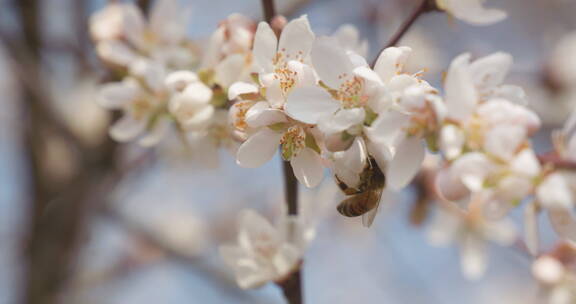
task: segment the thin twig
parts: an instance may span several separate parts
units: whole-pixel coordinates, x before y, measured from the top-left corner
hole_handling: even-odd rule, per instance
[[[388,47],[392,47],[396,45],[421,15],[426,12],[431,11],[436,9],[435,1],[425,0],[421,0],[419,4],[410,15],[403,23],[396,33],[392,36],[388,42],[378,53],[379,54]],[[374,67],[378,58],[377,56],[373,62],[372,61],[371,67]]]

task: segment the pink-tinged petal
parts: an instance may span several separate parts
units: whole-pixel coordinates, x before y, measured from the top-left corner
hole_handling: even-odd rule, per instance
[[[485,272],[487,266],[486,247],[485,243],[478,236],[468,233],[464,237],[461,241],[461,264],[463,273],[466,278],[470,280],[476,280],[481,278]]]
[[[308,188],[312,188],[317,186],[322,180],[324,176],[324,172],[320,155],[310,148],[307,147],[302,150],[291,160],[291,164],[293,168],[294,174],[298,181],[304,185]]]
[[[136,99],[140,96],[140,89],[134,81],[130,80],[126,80],[122,82],[116,82],[104,84],[100,89],[98,95],[98,101],[101,106],[108,109],[119,109],[132,101]]]
[[[286,113],[291,117],[304,123],[315,124],[322,117],[329,114],[334,113],[340,108],[340,102],[332,98],[332,96],[325,90],[319,87],[301,87],[293,90],[288,97],[285,107]]]
[[[479,87],[485,89],[491,88],[501,84],[508,73],[513,61],[512,56],[506,53],[498,52],[476,60],[470,64],[470,71],[473,76],[475,84]]]
[[[278,50],[284,53],[288,60],[305,60],[309,53],[315,40],[315,36],[311,29],[307,16],[304,15],[289,22],[283,29],[279,39]]]
[[[232,84],[228,90],[228,98],[229,100],[233,100],[244,94],[251,94],[258,93],[259,91],[258,87],[253,84],[245,82],[237,82],[233,84]]]
[[[354,108],[350,109],[341,109],[333,115],[328,115],[319,119],[318,124],[318,129],[323,133],[328,135],[341,132],[347,130],[352,127],[361,125],[365,119],[365,110],[362,108]]]
[[[241,54],[234,54],[227,57],[218,64],[215,68],[214,73],[215,80],[222,88],[226,89],[232,85],[236,81],[240,80],[241,76],[245,69],[245,56]]]
[[[387,185],[394,190],[399,190],[407,185],[414,177],[420,169],[425,156],[425,148],[420,138],[416,137],[408,137],[402,141],[396,150],[393,158],[386,169]]]
[[[329,87],[333,89],[338,89],[343,82],[353,77],[352,73],[354,68],[345,50],[340,47],[338,43],[334,38],[326,37],[321,37],[316,40],[311,53],[312,63],[321,81],[325,83]]]
[[[142,119],[141,120],[137,120],[132,117],[128,115],[125,115],[110,128],[109,133],[112,138],[117,141],[121,142],[125,142],[133,139],[139,135],[145,130],[146,124],[146,120]]]
[[[450,66],[445,83],[446,98],[445,99],[448,110],[448,117],[460,121],[466,120],[473,112],[478,101],[478,94],[469,69],[470,54],[465,53],[453,60]]]
[[[400,71],[407,60],[409,56],[412,51],[410,47],[389,47],[382,51],[377,60],[375,65],[374,70],[380,77],[382,81],[386,83],[390,81],[392,77],[396,76],[398,71]]]
[[[530,202],[524,210],[524,237],[526,245],[529,251],[533,256],[537,256],[539,252],[540,243],[539,230],[538,215],[539,211],[536,203]]]
[[[283,134],[266,128],[265,128],[250,136],[239,148],[237,154],[237,164],[242,167],[247,168],[254,168],[259,167],[270,160],[274,155],[278,149],[278,145],[280,144],[280,140]]]
[[[536,190],[536,196],[539,202],[544,208],[551,209],[571,210],[574,206],[574,196],[566,177],[559,173],[552,173],[543,180]]]
[[[265,72],[272,72],[274,68],[273,67],[273,59],[277,51],[277,38],[274,32],[266,22],[260,22],[258,25],[254,40],[253,55],[255,66],[260,73]]]
[[[334,162],[334,174],[349,187],[356,187],[360,181],[360,175],[366,166],[367,154],[365,143],[362,137],[356,137],[351,147],[347,151],[336,152],[333,154]]]
[[[271,108],[267,102],[258,102],[249,109],[246,113],[246,122],[250,127],[255,128],[267,126],[283,122],[287,122],[285,114],[280,110]]]
[[[576,242],[576,221],[575,217],[574,212],[570,210],[556,209],[549,209],[548,213],[550,221],[555,232],[562,238]]]

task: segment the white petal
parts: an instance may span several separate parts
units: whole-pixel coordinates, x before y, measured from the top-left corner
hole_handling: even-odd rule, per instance
[[[508,73],[513,61],[512,56],[506,53],[498,52],[476,60],[470,64],[470,71],[474,78],[476,85],[483,88],[491,88],[501,84]]]
[[[159,91],[163,88],[165,81],[166,72],[165,67],[161,64],[157,62],[146,59],[141,58],[134,61],[130,64],[129,69],[130,73],[140,79],[142,79],[147,87],[154,91]]]
[[[467,234],[464,238],[461,245],[461,262],[463,273],[467,279],[476,280],[482,277],[485,272],[487,264],[486,257],[486,250],[484,242],[476,236],[471,234]]]
[[[250,209],[241,210],[239,217],[239,230],[240,232],[238,236],[239,245],[245,249],[252,250],[259,247],[276,247],[280,245],[282,240],[276,228],[265,218],[255,211]]]
[[[287,122],[285,114],[280,110],[271,108],[267,102],[258,102],[249,109],[246,113],[246,121],[249,126],[255,128],[267,126],[282,122]]]
[[[142,119],[140,120],[136,120],[129,115],[125,115],[111,127],[109,132],[111,137],[115,140],[121,142],[129,141],[133,139],[139,135],[145,130],[146,124],[146,120]]]
[[[441,8],[449,12],[457,18],[475,25],[489,25],[500,21],[506,18],[507,16],[506,12],[498,9],[487,9],[483,7],[483,0],[441,0]]]
[[[356,137],[352,145],[348,150],[340,152],[336,152],[333,154],[334,162],[334,174],[349,187],[356,187],[360,181],[360,176],[366,165],[367,156],[366,147],[362,138],[363,137]]]
[[[194,82],[189,84],[182,93],[182,97],[187,99],[189,102],[193,103],[204,104],[209,103],[212,97],[212,90],[204,84],[200,82]]]
[[[300,88],[294,89],[288,97],[288,99],[285,108],[286,113],[291,117],[295,119],[306,123],[313,124],[317,123],[322,116],[336,112],[340,107],[340,102],[332,98],[332,96],[325,90],[319,87],[304,87]]]
[[[229,100],[233,100],[240,96],[240,95],[247,94],[257,93],[259,92],[258,87],[253,84],[245,82],[237,82],[233,84],[232,84],[228,90],[228,98]]]
[[[283,29],[281,33],[278,46],[278,50],[284,53],[291,60],[306,59],[311,49],[314,42],[315,36],[311,29],[307,16],[304,15],[289,22]]]
[[[360,125],[364,122],[365,118],[365,110],[362,108],[354,108],[350,109],[341,109],[333,115],[329,115],[322,118],[318,121],[318,127],[321,132],[328,135],[344,131],[354,126]]]
[[[466,120],[473,112],[478,100],[477,92],[470,74],[469,65],[470,55],[466,53],[459,56],[452,61],[445,82],[445,86],[446,96],[445,100],[448,108],[448,117],[455,119],[459,121]]]
[[[523,150],[510,162],[510,169],[515,173],[529,177],[534,177],[540,174],[541,170],[540,163],[533,150],[529,148]]]
[[[380,77],[382,81],[387,82],[391,80],[393,76],[396,76],[398,71],[401,70],[412,50],[408,47],[389,47],[382,51],[377,60],[375,65],[374,70]]]
[[[245,67],[245,56],[242,54],[234,54],[229,56],[228,56],[217,65],[215,69],[215,79],[217,83],[225,89],[229,87],[236,81],[240,80]]]
[[[260,166],[269,161],[274,155],[278,149],[282,135],[282,133],[276,132],[266,128],[265,128],[250,136],[239,148],[237,154],[237,164],[242,167],[249,168],[255,168]]]
[[[539,202],[544,208],[569,210],[574,207],[573,194],[565,177],[560,173],[552,173],[545,178],[536,190],[536,196]]]
[[[443,152],[448,160],[454,159],[460,155],[466,138],[464,133],[461,129],[454,125],[448,124],[441,129],[440,140],[440,147]]]
[[[294,174],[298,181],[307,187],[310,188],[316,187],[322,180],[324,175],[321,158],[319,154],[310,148],[307,147],[298,153],[298,155],[291,160],[291,164],[293,168]]]
[[[259,72],[273,72],[273,59],[277,51],[277,38],[274,32],[266,22],[260,22],[258,25],[254,40],[253,53],[253,57],[255,65]]]
[[[139,57],[135,52],[122,42],[117,40],[109,40],[98,43],[96,50],[99,57],[105,61],[114,64],[122,66],[129,66],[132,62],[136,61]]]
[[[343,82],[353,77],[352,73],[354,68],[345,50],[340,47],[338,43],[334,38],[326,37],[321,37],[316,40],[311,53],[312,63],[321,81],[331,88],[334,89],[338,89]]]
[[[122,107],[128,103],[136,99],[140,94],[140,90],[134,82],[130,81],[124,81],[122,82],[116,82],[104,84],[100,89],[98,94],[98,98],[99,104],[103,107],[110,109],[118,109]]]
[[[142,47],[144,44],[144,40],[145,20],[139,8],[132,3],[126,3],[124,7],[123,21],[124,33],[126,37],[130,42],[138,47]]]
[[[392,145],[398,136],[401,132],[402,127],[408,123],[410,116],[400,112],[392,110],[380,113],[377,119],[373,122],[371,126],[365,128],[367,136],[371,141],[375,142],[379,142],[383,143],[387,145]]]
[[[552,285],[559,283],[565,276],[566,271],[562,263],[555,258],[547,255],[543,255],[534,262],[532,266],[532,272],[535,278],[536,278],[541,282],[545,284]],[[550,303],[556,303],[555,301]]]
[[[356,67],[353,71],[354,74],[362,78],[373,85],[383,85],[382,81],[379,76],[378,74],[368,67],[364,66],[359,66],[361,67]]]
[[[425,149],[420,138],[413,136],[415,137],[409,137],[403,140],[398,147],[393,158],[390,162],[386,170],[387,181],[387,185],[394,190],[398,190],[406,186],[414,177],[420,169],[425,155]]]
[[[463,155],[454,161],[450,170],[450,175],[454,178],[459,179],[470,191],[474,192],[479,191],[483,188],[485,179],[494,170],[495,166],[483,153],[477,152],[471,152]]]
[[[176,92],[180,92],[184,90],[187,86],[193,82],[198,82],[198,77],[196,73],[189,71],[181,70],[183,71],[176,71],[169,74],[166,78],[164,83],[167,88],[172,91]]]
[[[525,130],[522,126],[514,125],[501,125],[492,128],[485,136],[484,144],[484,148],[488,153],[501,159],[502,160],[510,160],[515,155],[518,148],[526,140],[526,134]]]

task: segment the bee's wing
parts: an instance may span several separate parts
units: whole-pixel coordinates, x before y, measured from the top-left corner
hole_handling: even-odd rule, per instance
[[[365,214],[363,214],[362,219],[363,226],[367,227],[371,226],[378,212],[379,208],[380,202],[384,188],[385,187],[380,187],[376,189],[371,191],[371,196],[375,196],[374,197],[377,201],[376,206]]]

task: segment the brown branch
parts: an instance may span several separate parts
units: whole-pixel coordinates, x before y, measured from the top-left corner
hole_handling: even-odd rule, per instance
[[[395,46],[401,39],[411,27],[420,16],[425,13],[437,9],[435,1],[427,0],[420,0],[420,3],[418,5],[395,33],[390,39],[386,45],[378,52],[378,55],[387,48]],[[374,68],[378,58],[377,56],[372,63],[370,67]]]
[[[271,24],[272,20],[276,15],[274,0],[262,0],[262,4],[264,17],[264,20],[270,24]]]
[[[571,160],[561,158],[556,152],[550,152],[541,155],[537,155],[538,159],[542,165],[546,165],[551,166],[556,169],[576,170],[576,162],[575,162]]]

